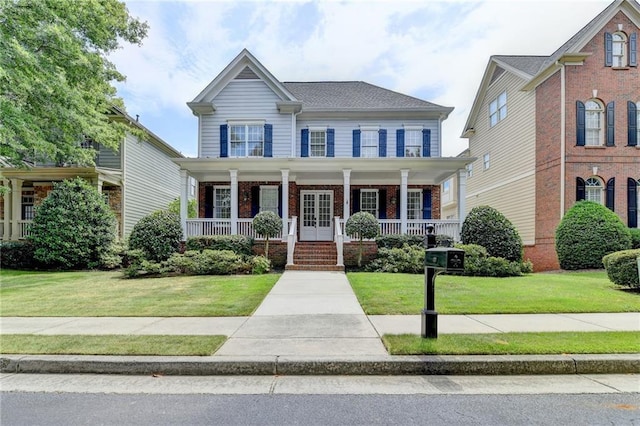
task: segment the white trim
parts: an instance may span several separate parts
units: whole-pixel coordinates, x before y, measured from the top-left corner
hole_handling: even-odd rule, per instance
[[[359,128],[359,130],[364,131],[379,131],[380,129],[380,125],[360,125]]]
[[[263,125],[263,127],[266,123],[266,119],[233,119],[231,120],[227,120],[227,125],[231,126],[250,125]]]
[[[307,126],[309,132],[326,132],[328,128],[328,126]]]
[[[424,126],[422,125],[403,125],[403,129],[406,131],[420,131],[424,130]]]

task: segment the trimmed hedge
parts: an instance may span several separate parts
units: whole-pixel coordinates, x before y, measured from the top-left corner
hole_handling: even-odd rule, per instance
[[[222,235],[218,236],[207,236],[189,237],[186,242],[185,246],[186,250],[195,250],[202,251],[206,249],[215,250],[230,250],[237,254],[245,255],[249,256],[253,254],[252,249],[254,242],[252,238],[250,237],[239,235]]]
[[[515,227],[504,215],[494,208],[486,205],[475,207],[472,209],[464,220],[461,231],[461,239],[463,244],[474,244],[481,245],[486,248],[489,255],[495,257],[499,257],[518,262],[522,261],[523,255],[523,246],[521,238]]]
[[[631,228],[629,229],[630,233],[632,242],[632,249],[640,249],[640,228]]]
[[[422,245],[418,246],[406,244],[401,248],[394,247],[392,248],[379,248],[376,259],[366,265],[365,270],[371,272],[411,273],[424,273],[424,267],[425,251]]]
[[[531,262],[527,261],[523,262],[511,261],[501,258],[489,256],[487,250],[482,246],[474,244],[456,244],[455,247],[465,251],[465,262],[463,275],[468,276],[508,277],[509,276],[519,276],[525,273],[531,273],[533,268]]]
[[[182,236],[182,229],[179,216],[167,210],[158,210],[144,217],[134,225],[133,229],[129,237],[129,247],[133,250],[139,249],[143,251],[146,259],[151,261],[160,262],[166,260],[174,253],[179,251],[180,243]]]
[[[556,230],[556,250],[561,268],[567,270],[592,269],[599,269],[603,268],[602,258],[608,254],[631,248],[631,237],[629,229],[616,214],[601,204],[590,201],[579,201],[565,214]]]
[[[34,250],[33,245],[25,241],[12,241],[8,242],[0,242],[0,267],[8,269],[32,269],[37,265],[33,258],[34,254]]]
[[[375,239],[378,249],[385,248],[401,248],[405,245],[423,247],[423,241],[424,237],[419,235],[398,234],[396,235],[385,235],[379,236]]]
[[[230,250],[212,250],[206,249],[202,251],[187,251],[183,254],[176,254],[171,257],[167,263],[174,271],[194,275],[230,275],[245,272],[253,266],[244,261],[243,256],[237,254]]]
[[[618,285],[634,288],[640,288],[638,265],[638,259],[640,256],[640,249],[634,249],[615,252],[607,255],[603,257],[602,262],[607,272],[608,278],[614,283]]]

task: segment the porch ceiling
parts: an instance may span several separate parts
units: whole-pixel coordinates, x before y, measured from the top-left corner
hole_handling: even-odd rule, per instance
[[[301,183],[310,182],[343,183],[343,170],[351,170],[351,182],[396,183],[400,181],[400,170],[408,170],[409,183],[431,185],[437,185],[475,159],[470,157],[448,157],[444,158],[281,158],[183,158],[172,160],[191,176],[201,182],[214,181],[229,182],[229,170],[238,170],[238,181],[263,180],[281,181],[281,170],[289,170],[289,180]]]

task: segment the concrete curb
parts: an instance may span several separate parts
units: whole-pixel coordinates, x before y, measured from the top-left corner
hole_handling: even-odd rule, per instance
[[[201,357],[108,356],[0,355],[0,373],[58,374],[189,375],[557,375],[580,374],[640,374],[640,354],[483,356],[397,356],[321,357],[268,356],[260,357],[225,357],[221,356]]]

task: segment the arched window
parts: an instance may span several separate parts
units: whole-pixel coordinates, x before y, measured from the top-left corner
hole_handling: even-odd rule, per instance
[[[588,146],[599,146],[603,145],[603,133],[602,129],[603,117],[603,107],[597,100],[590,100],[585,103],[585,112],[586,144]]]
[[[600,179],[596,177],[591,177],[585,181],[585,200],[592,201],[596,202],[600,204],[604,204],[603,201],[604,197],[603,196],[604,185]]]
[[[627,67],[627,38],[625,34],[621,32],[617,32],[612,35],[612,48],[613,60],[612,67]]]

